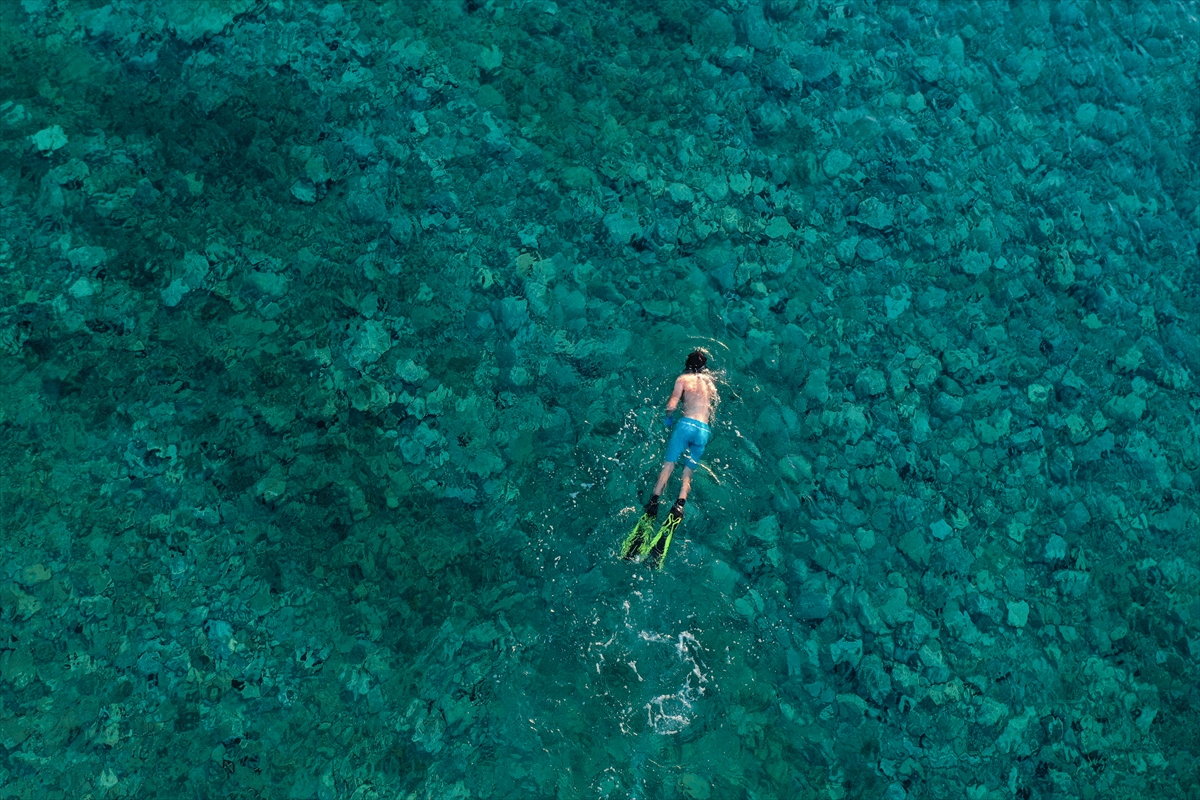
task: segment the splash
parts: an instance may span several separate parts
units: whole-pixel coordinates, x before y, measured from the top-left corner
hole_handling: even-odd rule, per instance
[[[684,631],[674,639],[660,634],[641,631],[640,638],[649,643],[673,644],[679,665],[686,669],[675,692],[655,696],[645,704],[649,727],[656,733],[662,735],[677,734],[690,725],[695,717],[695,704],[704,694],[707,681],[699,655],[701,648],[692,633]],[[677,675],[677,671],[673,670],[668,674]]]

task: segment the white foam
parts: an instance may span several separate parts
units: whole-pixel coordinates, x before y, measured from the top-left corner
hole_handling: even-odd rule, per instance
[[[676,654],[681,663],[690,667],[676,691],[654,697],[645,705],[649,725],[654,732],[664,736],[678,733],[691,724],[695,715],[695,703],[704,693],[707,680],[698,657],[699,644],[692,633],[685,630],[675,638],[652,632],[642,631],[639,635],[644,641],[674,645]]]

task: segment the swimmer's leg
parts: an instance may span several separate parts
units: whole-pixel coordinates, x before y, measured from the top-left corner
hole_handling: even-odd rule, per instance
[[[705,427],[694,439],[690,440],[684,465],[681,488],[675,506],[681,513],[691,487],[692,476],[697,468],[702,457],[708,440],[708,431]]]
[[[678,498],[679,501],[685,501],[690,490],[694,469],[689,466],[685,466],[682,475],[682,482],[680,492]]]
[[[666,461],[663,465],[653,492],[656,497],[661,495],[675,467],[675,461]]]

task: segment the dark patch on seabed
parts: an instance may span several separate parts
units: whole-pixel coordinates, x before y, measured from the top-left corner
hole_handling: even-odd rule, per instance
[[[0,798],[862,798],[866,799],[1199,798],[1200,653],[1198,248],[1200,244],[1200,18],[1190,2],[552,2],[545,0],[308,3],[259,0],[10,0],[0,17]],[[664,403],[688,351],[707,347],[722,398],[683,519],[659,573],[618,558],[662,463]]]

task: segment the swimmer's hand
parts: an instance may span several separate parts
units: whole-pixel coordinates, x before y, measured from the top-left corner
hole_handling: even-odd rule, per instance
[[[674,420],[672,412],[666,412],[663,422],[666,429],[670,429],[674,423]]]

